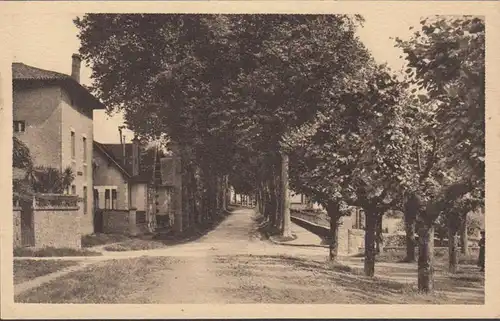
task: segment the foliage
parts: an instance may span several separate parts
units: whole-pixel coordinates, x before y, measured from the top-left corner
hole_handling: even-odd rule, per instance
[[[474,175],[481,181],[484,176],[484,121],[485,113],[484,106],[485,70],[484,58],[485,52],[485,30],[484,21],[479,17],[464,16],[463,18],[439,17],[421,20],[422,30],[416,32],[411,40],[405,41],[398,40],[398,45],[405,51],[409,67],[407,71],[412,79],[412,83],[426,90],[429,99],[437,103],[435,131],[439,133],[438,138],[447,165],[455,167],[470,175]]]
[[[69,167],[68,167],[62,171],[58,169],[52,167],[42,166],[37,166],[27,173],[28,177],[27,178],[32,188],[35,193],[48,193],[61,194],[68,189],[75,177],[73,170]]]
[[[81,54],[92,66],[93,89],[97,95],[111,110],[121,109],[130,128],[141,135],[157,137],[165,133],[183,148],[183,160],[191,175],[200,171],[200,190],[213,194],[216,178],[230,173],[230,181],[241,191],[253,192],[277,176],[280,150],[287,150],[281,144],[282,137],[292,129],[306,122],[318,111],[330,108],[349,81],[349,75],[360,68],[370,57],[355,35],[355,30],[362,18],[342,15],[100,15],[90,14],[74,22],[80,30]],[[277,189],[271,188],[270,195],[277,195]],[[207,195],[203,198],[210,204],[211,195]]]
[[[13,136],[13,167],[16,168],[20,168],[25,169],[29,168],[33,166],[33,163],[31,155],[28,146],[20,140],[17,137]]]
[[[426,92],[418,98],[412,97],[413,101],[425,105],[430,105],[431,118],[422,128],[421,145],[430,145],[428,157],[420,157],[420,160],[428,162],[420,167],[420,193],[424,198],[424,202],[435,198],[438,193],[443,198],[449,188],[456,188],[460,185],[464,186],[459,193],[453,193],[455,198],[459,198],[474,187],[484,191],[484,21],[478,18],[466,16],[462,18],[439,17],[421,20],[421,31],[416,31],[413,37],[407,41],[397,40],[397,44],[405,52],[408,65],[407,72],[411,83]]]

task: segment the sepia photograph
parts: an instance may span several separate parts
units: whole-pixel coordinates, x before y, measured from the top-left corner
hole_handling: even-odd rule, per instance
[[[99,12],[74,10],[57,13],[49,11],[11,14],[9,78],[2,72],[2,85],[10,87],[12,118],[1,119],[12,131],[12,151],[2,150],[12,158],[11,193],[2,196],[12,203],[12,235],[5,251],[12,252],[12,300],[19,308],[26,304],[218,304],[467,305],[485,305],[485,270],[495,268],[485,257],[486,229],[485,149],[485,32],[488,19],[476,14],[381,14],[374,12],[346,13],[227,13]]]

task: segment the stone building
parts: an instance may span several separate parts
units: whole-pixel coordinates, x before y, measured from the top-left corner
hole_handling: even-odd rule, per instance
[[[78,54],[73,54],[71,64],[71,75],[45,70],[18,62],[12,63],[13,103],[13,135],[26,144],[30,151],[35,166],[47,166],[62,170],[68,167],[72,168],[75,178],[65,194],[76,195],[80,200],[77,207],[78,216],[74,218],[79,229],[73,233],[88,234],[93,232],[93,221],[92,210],[93,206],[92,189],[93,184],[92,173],[93,111],[97,109],[105,109],[104,105],[80,84],[80,71],[81,59]],[[33,217],[25,215],[21,221],[24,230],[35,229],[53,229],[55,234],[61,232],[53,220],[49,220],[52,226],[34,226]]]

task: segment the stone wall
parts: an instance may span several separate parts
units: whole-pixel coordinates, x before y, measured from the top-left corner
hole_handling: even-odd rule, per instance
[[[33,212],[35,243],[35,247],[39,248],[44,247],[69,248],[81,248],[81,237],[82,235],[80,223],[81,219],[81,215],[78,207],[36,207]]]
[[[129,210],[103,210],[103,233],[112,233],[130,235],[134,236],[140,234],[147,232],[147,223],[143,223],[137,224],[136,214],[136,210],[137,209],[133,208]]]
[[[13,245],[14,247],[18,247],[22,245],[21,234],[21,208],[19,207],[14,207],[13,210]]]

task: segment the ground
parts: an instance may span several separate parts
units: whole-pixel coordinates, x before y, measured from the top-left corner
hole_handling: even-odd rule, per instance
[[[416,264],[384,262],[377,263],[375,279],[362,276],[362,258],[341,258],[340,264],[333,264],[327,261],[327,249],[320,247],[283,246],[262,239],[255,213],[249,209],[238,209],[208,234],[190,243],[144,251],[108,252],[102,256],[85,258],[87,265],[41,284],[25,285],[23,291],[16,290],[15,302],[44,303],[274,303],[351,303],[356,304],[379,303],[423,303],[484,304],[484,278],[476,269],[467,266],[462,274],[451,276],[439,269],[435,272],[437,293],[433,295],[420,295],[415,292]]]

